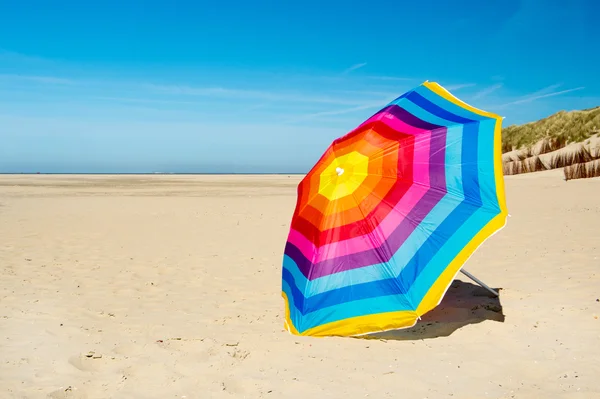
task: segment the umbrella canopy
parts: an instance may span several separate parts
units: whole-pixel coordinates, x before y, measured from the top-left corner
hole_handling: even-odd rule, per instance
[[[285,328],[293,334],[317,336],[350,336],[413,326],[420,316],[437,306],[461,267],[482,242],[505,225],[507,215],[501,157],[501,117],[469,106],[452,95],[437,83],[426,82],[387,105],[353,131],[334,141],[298,186],[298,196],[284,255],[282,277],[282,294],[285,304]]]

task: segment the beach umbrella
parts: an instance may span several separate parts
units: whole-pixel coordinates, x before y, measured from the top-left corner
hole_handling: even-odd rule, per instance
[[[421,316],[438,305],[449,286],[466,261],[485,240],[505,225],[507,215],[501,157],[501,117],[475,108],[458,99],[437,83],[426,82],[391,102],[351,132],[334,141],[298,185],[297,200],[283,257],[282,291],[285,307],[285,329],[294,334],[316,336],[353,336],[413,326]]]

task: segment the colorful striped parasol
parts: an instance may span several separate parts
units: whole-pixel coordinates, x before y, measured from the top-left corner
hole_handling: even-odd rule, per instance
[[[501,117],[473,108],[455,97],[437,83],[425,82],[392,102],[351,132],[334,141],[298,186],[298,196],[284,255],[282,277],[282,293],[285,303],[285,328],[293,334],[317,336],[351,336],[413,326],[421,316],[438,305],[449,286],[466,261],[485,240],[505,225],[507,215],[501,159]]]

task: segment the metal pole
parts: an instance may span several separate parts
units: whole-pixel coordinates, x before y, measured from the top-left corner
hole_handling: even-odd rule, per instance
[[[499,296],[499,293],[498,293],[494,290],[488,286],[480,280],[467,271],[463,269],[459,270],[465,275],[477,283],[481,286],[486,289],[492,293],[497,297]]]

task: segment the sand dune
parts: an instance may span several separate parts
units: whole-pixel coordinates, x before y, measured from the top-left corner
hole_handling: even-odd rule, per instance
[[[283,331],[283,304],[280,295],[281,260],[299,176],[0,176],[0,397],[5,398],[343,398],[593,398],[600,397],[600,179],[562,181],[562,170],[506,177],[509,211],[511,215],[507,227],[487,242],[471,259],[465,268],[502,292],[498,302],[467,280],[455,282],[442,304],[411,330],[382,334],[379,340],[295,337]]]

